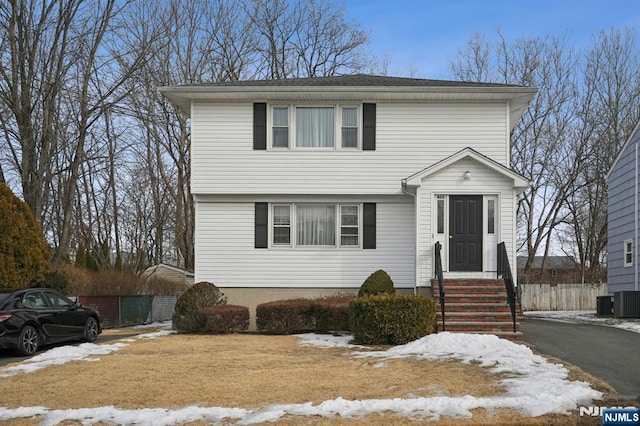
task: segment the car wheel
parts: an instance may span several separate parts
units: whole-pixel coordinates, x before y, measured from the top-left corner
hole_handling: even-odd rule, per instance
[[[38,350],[39,344],[39,336],[37,331],[34,327],[27,325],[21,330],[18,341],[18,351],[21,355],[25,356],[29,356],[34,354]]]
[[[97,320],[93,317],[89,317],[85,325],[84,332],[84,340],[88,342],[93,342],[97,339],[98,333],[98,324]]]

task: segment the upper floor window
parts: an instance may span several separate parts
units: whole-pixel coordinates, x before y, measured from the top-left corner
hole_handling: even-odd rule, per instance
[[[285,148],[289,146],[289,126],[288,107],[274,107],[272,110],[273,115],[272,138],[272,147],[283,147]]]
[[[358,106],[296,106],[274,105],[271,109],[271,148],[303,149],[310,148],[328,149],[351,148],[359,148],[360,125],[359,110]]]

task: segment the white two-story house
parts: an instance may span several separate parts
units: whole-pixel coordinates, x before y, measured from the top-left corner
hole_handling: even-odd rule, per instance
[[[434,269],[434,244],[441,242],[444,274],[447,278],[496,278],[496,244],[504,242],[515,275],[515,228],[517,196],[529,183],[510,168],[510,131],[535,93],[535,89],[520,86],[361,75],[258,81],[243,81],[164,87],[159,91],[191,117],[192,189],[196,207],[195,255],[195,281],[209,281],[221,288],[231,303],[253,307],[260,302],[295,297],[311,297],[356,291],[369,274],[381,268],[388,272],[400,292],[430,294]]]

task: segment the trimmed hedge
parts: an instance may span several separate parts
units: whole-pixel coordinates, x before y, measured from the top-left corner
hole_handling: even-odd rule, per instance
[[[235,305],[217,305],[207,307],[200,309],[200,315],[205,318],[204,332],[219,334],[242,332],[248,330],[250,314],[248,307]]]
[[[371,274],[363,283],[360,288],[358,293],[358,297],[387,293],[385,294],[391,294],[395,293],[394,283],[386,271],[380,269]]]
[[[310,331],[319,332],[337,332],[349,330],[349,301],[356,296],[332,296],[318,299],[294,299],[269,302],[261,304],[256,307],[256,327],[259,332],[267,334],[291,334]]]
[[[193,332],[200,332],[204,331],[206,321],[205,317],[201,315],[200,310],[205,307],[226,304],[227,299],[214,284],[207,282],[199,282],[188,288],[178,299],[174,308],[173,321],[173,327],[180,331]]]
[[[436,314],[436,304],[430,297],[394,294],[381,294],[354,299],[349,303],[350,323],[355,342],[362,344],[386,344],[393,345],[404,344],[430,334],[434,331]]]

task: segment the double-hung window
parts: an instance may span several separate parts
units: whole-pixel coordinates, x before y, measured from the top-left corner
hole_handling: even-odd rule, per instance
[[[360,247],[361,219],[361,209],[359,204],[309,203],[295,203],[291,204],[272,204],[272,246],[303,247]]]
[[[274,246],[289,246],[291,242],[291,205],[273,205],[273,242]]]
[[[272,146],[275,148],[287,148],[289,145],[289,108],[285,106],[277,106],[272,108],[273,118],[272,134]]]
[[[360,143],[360,107],[351,105],[308,106],[290,105],[272,105],[271,110],[271,148],[308,149],[327,149],[358,148]]]
[[[629,239],[624,241],[624,267],[634,266],[633,265],[633,240]]]

